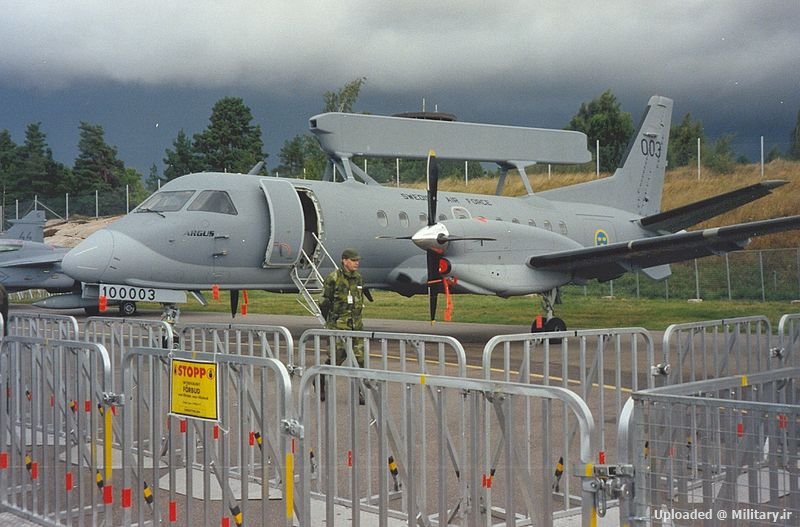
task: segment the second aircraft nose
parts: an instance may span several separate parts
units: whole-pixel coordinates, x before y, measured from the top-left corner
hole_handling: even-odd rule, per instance
[[[96,283],[101,282],[113,255],[114,249],[114,237],[112,232],[107,229],[102,229],[92,234],[66,254],[62,261],[62,268],[64,272],[76,280],[87,283]]]

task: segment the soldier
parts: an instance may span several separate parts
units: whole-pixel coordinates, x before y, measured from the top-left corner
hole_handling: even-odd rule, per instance
[[[341,258],[341,268],[330,273],[325,279],[320,307],[322,313],[326,320],[326,328],[330,329],[351,330],[363,330],[362,314],[365,294],[362,277],[358,270],[360,263],[360,257],[356,249],[344,249]],[[337,340],[335,364],[342,364],[346,358],[346,347]],[[353,342],[353,352],[359,365],[363,367],[363,342]]]
[[[341,256],[341,268],[337,269],[328,275],[325,280],[320,305],[321,312],[326,320],[326,328],[344,330],[363,330],[362,314],[365,296],[370,302],[372,298],[363,285],[363,279],[358,270],[360,263],[360,256],[356,250],[348,248],[344,250]],[[339,365],[345,362],[347,355],[346,340],[337,338],[335,346],[335,363],[332,357],[328,357],[327,363]],[[362,339],[352,339],[352,351],[359,366],[364,367],[364,348]],[[323,375],[320,379],[320,400],[324,401],[326,395],[325,380]],[[364,397],[363,390],[359,386],[359,404],[364,405]]]

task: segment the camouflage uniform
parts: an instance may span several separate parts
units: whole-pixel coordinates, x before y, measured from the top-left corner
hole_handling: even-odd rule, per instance
[[[336,269],[325,278],[320,308],[326,319],[326,328],[344,330],[363,330],[362,312],[364,305],[364,298],[363,279],[358,271],[348,272],[343,269]],[[346,358],[346,346],[343,339],[337,339],[336,348],[336,365],[342,364]],[[359,365],[363,367],[363,342],[359,339],[353,339],[353,352]]]

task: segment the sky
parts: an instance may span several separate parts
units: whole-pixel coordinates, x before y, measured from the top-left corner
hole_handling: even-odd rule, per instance
[[[285,141],[308,130],[308,118],[324,109],[323,94],[362,76],[367,78],[354,110],[383,115],[425,109],[453,113],[462,121],[563,129],[582,104],[610,90],[637,124],[651,94],[674,98],[673,124],[688,113],[703,123],[706,135],[713,139],[731,133],[735,150],[757,162],[761,135],[768,151],[774,144],[785,151],[800,110],[800,4],[797,0],[674,0],[670,1],[508,0],[383,1],[379,0],[127,0],[0,0],[0,130],[8,129],[16,143],[23,143],[26,125],[40,121],[56,160],[71,166],[77,154],[78,126],[82,120],[103,126],[107,143],[117,147],[119,159],[146,175],[154,163],[162,171],[164,155],[182,128],[190,136],[207,128],[213,103],[225,96],[242,97],[262,131],[270,169],[279,164],[279,150]]]

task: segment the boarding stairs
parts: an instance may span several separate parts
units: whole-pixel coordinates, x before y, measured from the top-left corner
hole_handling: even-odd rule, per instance
[[[326,321],[322,314],[317,300],[323,289],[324,277],[319,270],[328,259],[334,268],[338,267],[337,263],[331,256],[316,234],[312,233],[317,243],[314,251],[309,255],[305,250],[301,250],[301,255],[296,264],[292,267],[291,278],[298,291],[298,302],[324,326]]]

